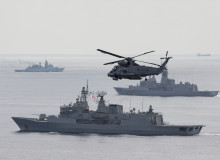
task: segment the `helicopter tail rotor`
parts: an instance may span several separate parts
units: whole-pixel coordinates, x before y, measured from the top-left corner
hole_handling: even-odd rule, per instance
[[[160,68],[164,70],[167,70],[166,65],[168,63],[169,59],[173,58],[172,57],[168,57],[168,51],[166,52],[166,56],[159,59],[161,59],[161,64]],[[162,64],[162,60],[165,59],[165,60]]]
[[[169,59],[173,57],[168,57],[168,50],[166,53],[166,56],[164,57],[159,58],[162,60],[163,59]]]

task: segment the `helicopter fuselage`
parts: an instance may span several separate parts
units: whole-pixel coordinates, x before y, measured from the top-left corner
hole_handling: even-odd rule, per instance
[[[153,63],[151,63],[134,59],[134,58],[145,55],[154,51],[145,52],[145,53],[136,56],[130,57],[126,57],[122,56],[112,53],[99,49],[96,49],[99,51],[103,53],[103,54],[107,54],[118,58],[123,58],[120,60],[106,63],[103,65],[115,64],[113,63],[118,63],[118,65],[113,67],[113,68],[108,74],[109,77],[113,78],[113,80],[124,79],[136,80],[140,80],[143,77],[154,75],[157,75],[163,72],[166,68],[167,67],[165,67],[171,57],[167,57],[168,53],[168,51],[167,50],[166,57],[160,59],[165,59],[165,61],[160,65]],[[140,65],[134,62],[140,62],[158,66],[160,67],[152,67]]]
[[[158,75],[163,72],[167,63],[169,59],[168,57],[163,64],[162,63],[161,67],[152,67],[140,65],[134,62],[135,61],[130,61],[129,63],[125,64],[125,62],[118,62],[118,65],[114,66],[112,70],[108,73],[108,76],[112,78],[114,80],[123,79],[138,80],[142,79],[142,77],[150,76],[154,75]]]
[[[109,77],[113,78],[113,80],[124,79],[128,79],[139,80],[143,78],[141,77],[144,77],[152,75],[157,75],[161,73],[163,71],[159,71],[162,69],[160,68],[150,67],[138,65],[120,66],[119,64],[118,66],[114,66],[113,68],[108,74]]]

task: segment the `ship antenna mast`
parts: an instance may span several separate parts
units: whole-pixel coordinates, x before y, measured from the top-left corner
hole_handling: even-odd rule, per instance
[[[86,90],[88,94],[88,78],[87,80],[87,83]]]
[[[130,113],[131,105],[131,98],[130,96],[130,102],[129,111]]]

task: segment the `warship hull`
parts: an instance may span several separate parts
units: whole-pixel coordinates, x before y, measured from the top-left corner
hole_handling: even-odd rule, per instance
[[[153,96],[170,97],[176,96],[193,97],[199,96],[204,97],[213,97],[217,95],[218,95],[218,91],[174,91],[154,90],[135,89],[132,89],[124,88],[114,87],[114,88],[120,96],[121,95],[127,95],[144,96]]]
[[[35,69],[29,70],[13,70],[16,72],[63,72],[64,68],[59,68],[57,69],[37,69],[33,70]]]
[[[75,120],[70,121],[69,119],[65,119],[52,121],[50,122],[46,120],[42,120],[31,118],[16,117],[12,117],[12,118],[19,127],[21,131],[30,132],[48,132],[69,133],[84,133],[105,134],[128,134],[137,135],[156,136],[169,135],[190,136],[198,134],[199,134],[203,126],[201,125],[187,125],[181,126],[171,125],[143,126],[134,125],[130,126],[125,125],[121,124],[120,125],[112,124],[77,124]]]

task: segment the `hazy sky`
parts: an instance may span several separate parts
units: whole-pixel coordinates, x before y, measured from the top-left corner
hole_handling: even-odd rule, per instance
[[[96,49],[99,48],[122,54],[139,54],[151,50],[155,50],[159,52],[164,52],[168,49],[171,54],[190,54],[205,53],[220,54],[220,0],[137,0],[0,0],[0,54],[11,53],[66,53],[75,54],[86,53],[97,54]]]

